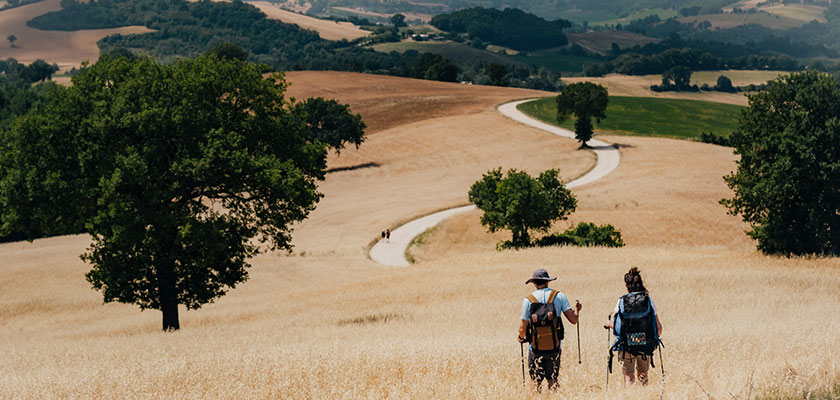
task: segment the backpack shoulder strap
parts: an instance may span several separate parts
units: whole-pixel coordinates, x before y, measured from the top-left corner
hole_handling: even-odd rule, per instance
[[[546,302],[546,304],[552,304],[554,301],[559,292],[559,291],[554,290],[550,290],[550,294]]]
[[[526,296],[526,299],[528,299],[530,303],[538,303],[537,299],[532,295],[534,294],[528,294],[530,295]]]

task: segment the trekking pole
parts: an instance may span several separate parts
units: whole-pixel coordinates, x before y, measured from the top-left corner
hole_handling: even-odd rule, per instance
[[[660,367],[662,375],[662,379],[664,383],[665,377],[664,365],[663,363],[662,348],[665,346],[663,346],[660,341],[659,351],[660,355]]]
[[[524,357],[524,344],[520,342],[521,355],[522,375],[523,386],[526,386],[525,377]]]
[[[577,340],[579,360],[579,364],[581,364],[581,357],[580,338],[580,330],[579,311],[578,313],[578,320],[576,325],[577,327]],[[579,304],[579,300],[576,300],[576,304]]]
[[[607,357],[607,365],[606,384],[606,388],[608,388],[609,382],[610,365],[612,360],[611,353],[611,349],[610,352]],[[604,327],[608,334],[608,348],[610,344],[610,333],[609,328],[606,324]],[[611,319],[611,314],[608,314],[608,321],[612,320]]]

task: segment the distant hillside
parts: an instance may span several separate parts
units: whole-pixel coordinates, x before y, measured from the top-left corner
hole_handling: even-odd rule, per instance
[[[616,19],[639,13],[646,10],[659,9],[679,9],[691,6],[700,6],[705,12],[711,12],[732,4],[734,0],[602,0],[598,1],[586,0],[408,0],[393,0],[389,1],[375,0],[285,0],[276,3],[287,3],[289,8],[299,8],[301,3],[308,5],[307,13],[314,15],[333,15],[333,7],[357,9],[386,14],[403,13],[428,14],[435,15],[473,7],[498,8],[517,8],[549,20],[565,19],[580,23],[586,21],[591,23]]]
[[[563,32],[564,29],[571,27],[571,22],[563,20],[548,21],[544,19],[517,9],[510,8],[503,10],[476,7],[436,16],[431,20],[431,25],[443,31],[468,35],[470,38],[483,40],[494,44],[518,50],[533,50],[564,46],[569,42]]]

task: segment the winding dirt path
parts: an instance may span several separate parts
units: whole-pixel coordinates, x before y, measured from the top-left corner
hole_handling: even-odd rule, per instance
[[[369,253],[370,258],[381,264],[397,267],[406,267],[410,265],[409,261],[405,258],[405,253],[409,245],[414,238],[428,229],[433,227],[451,216],[476,209],[474,205],[468,205],[445,210],[413,220],[391,231],[390,240],[381,240],[372,247]],[[592,138],[588,143],[596,155],[597,161],[594,168],[579,178],[567,183],[566,187],[572,189],[598,180],[607,175],[618,167],[620,160],[619,151],[615,146]],[[514,120],[559,136],[574,139],[574,132],[538,121],[517,110],[518,105],[534,99],[528,99],[503,104],[497,108],[500,113]]]

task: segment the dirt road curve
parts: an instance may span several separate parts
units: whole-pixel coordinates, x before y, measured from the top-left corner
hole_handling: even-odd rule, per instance
[[[474,204],[445,210],[411,221],[391,231],[390,241],[382,240],[372,247],[369,253],[370,258],[381,264],[397,267],[405,267],[411,265],[405,257],[405,252],[413,238],[451,216],[475,209]],[[573,188],[593,182],[604,177],[617,168],[620,160],[619,152],[613,145],[594,139],[588,142],[597,156],[597,162],[594,168],[579,178],[565,185],[569,188]],[[517,110],[516,106],[531,100],[522,100],[504,104],[498,107],[498,111],[508,117],[524,124],[567,138],[574,139],[574,133],[570,131],[535,120]]]

